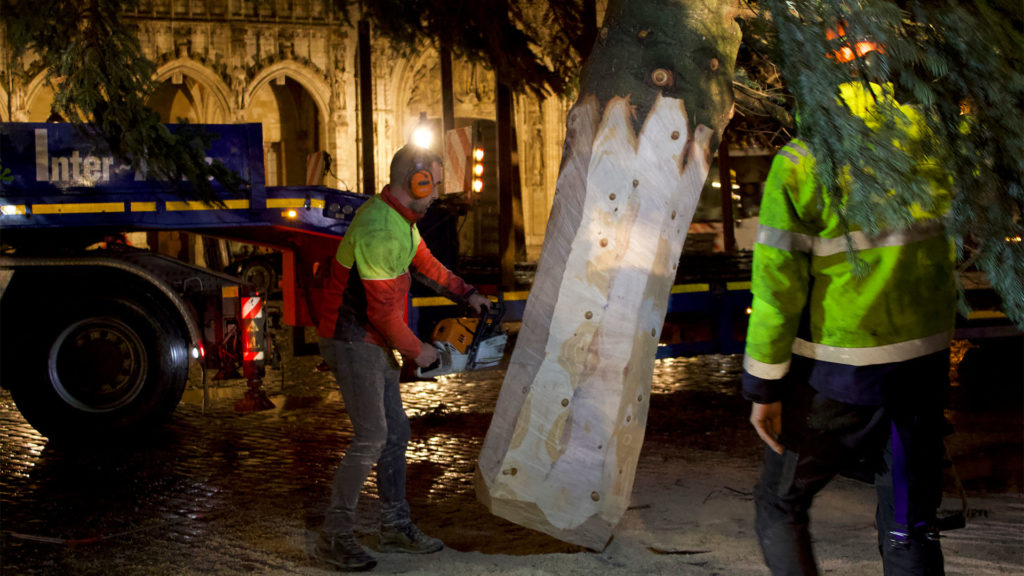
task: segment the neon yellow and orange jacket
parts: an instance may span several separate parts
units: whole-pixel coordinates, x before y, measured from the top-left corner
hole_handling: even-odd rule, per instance
[[[476,290],[450,271],[433,256],[421,238],[416,225],[417,215],[397,202],[386,187],[381,195],[372,197],[358,209],[331,263],[324,304],[324,313],[319,322],[318,333],[320,337],[352,342],[368,342],[397,350],[406,356],[415,358],[421,351],[421,342],[404,320],[412,274],[440,294],[455,300],[465,300]]]
[[[847,245],[834,204],[814,176],[814,159],[805,143],[796,139],[782,148],[774,159],[763,194],[758,235],[753,254],[752,285],[753,301],[744,357],[743,396],[756,402],[765,403],[782,400],[790,384],[786,377],[794,356],[810,364],[807,374],[811,386],[831,399],[856,404],[881,404],[881,382],[888,370],[901,363],[921,359],[941,360],[950,343],[955,320],[954,254],[940,215],[919,210],[910,228],[885,231],[874,237],[856,229],[850,233],[860,259],[868,265],[868,274],[858,276],[847,256]],[[861,84],[843,85],[842,97],[857,115],[867,115],[874,99]],[[948,201],[949,185],[932,181],[932,193]],[[883,88],[872,84],[877,96],[884,96]]]

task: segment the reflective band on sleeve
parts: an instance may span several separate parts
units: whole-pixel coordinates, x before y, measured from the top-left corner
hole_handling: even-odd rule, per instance
[[[845,236],[834,238],[819,238],[804,234],[787,231],[762,224],[759,226],[756,243],[791,252],[812,252],[816,256],[828,256],[845,252],[847,248],[847,240]],[[881,233],[876,237],[870,237],[862,231],[854,231],[849,234],[856,250],[861,250],[890,246],[903,246],[931,238],[943,232],[943,225],[940,221],[928,220],[915,225],[909,229]]]
[[[777,155],[786,158],[795,164],[799,164],[800,160],[800,157],[785,148],[778,150]]]
[[[788,373],[790,365],[789,359],[785,363],[771,364],[761,362],[745,354],[743,361],[744,370],[755,377],[767,380],[777,380],[782,378]]]
[[[849,233],[855,249],[860,250],[890,246],[903,246],[931,238],[942,232],[943,228],[942,222],[935,220],[928,220],[917,223],[909,229],[884,232],[875,237],[870,237],[862,231],[856,231]],[[845,252],[847,248],[847,241],[845,237],[836,238],[818,238],[814,239],[813,253],[817,256],[827,256]]]
[[[778,151],[777,155],[784,157],[793,163],[799,165],[803,157],[808,154],[808,150],[797,142],[791,141]]]
[[[950,346],[951,332],[942,332],[924,338],[875,347],[850,348],[838,347],[815,343],[798,338],[793,343],[793,353],[807,358],[853,366],[863,366],[906,361],[940,351]]]
[[[785,147],[791,149],[801,156],[807,155],[809,150],[800,143],[794,140],[787,143]]]
[[[756,242],[755,243],[791,252],[801,252],[810,253],[814,245],[816,239],[809,235],[792,232],[761,224],[759,227]]]

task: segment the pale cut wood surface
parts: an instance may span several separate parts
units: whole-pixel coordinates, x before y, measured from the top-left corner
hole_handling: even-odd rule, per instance
[[[659,96],[638,135],[633,131],[629,100],[614,97],[601,115],[597,98],[587,96],[569,114],[566,152],[543,250],[517,342],[479,460],[476,482],[478,497],[498,516],[589,548],[602,549],[628,505],[646,421],[655,355],[680,252],[709,168],[711,129],[700,125],[691,135],[683,100]]]

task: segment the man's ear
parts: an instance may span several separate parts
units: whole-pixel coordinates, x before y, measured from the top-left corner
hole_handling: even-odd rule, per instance
[[[407,187],[411,195],[415,198],[419,199],[428,197],[433,192],[435,183],[431,171],[426,169],[421,169],[414,172],[410,178]]]

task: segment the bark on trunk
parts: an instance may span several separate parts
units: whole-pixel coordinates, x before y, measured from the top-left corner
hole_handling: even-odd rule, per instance
[[[596,45],[584,68],[580,98],[569,113],[562,165],[540,260],[516,346],[480,456],[475,480],[478,497],[496,515],[572,543],[602,550],[628,504],[646,423],[655,354],[681,249],[709,168],[709,158],[731,113],[731,80],[740,35],[733,0],[612,0]]]

